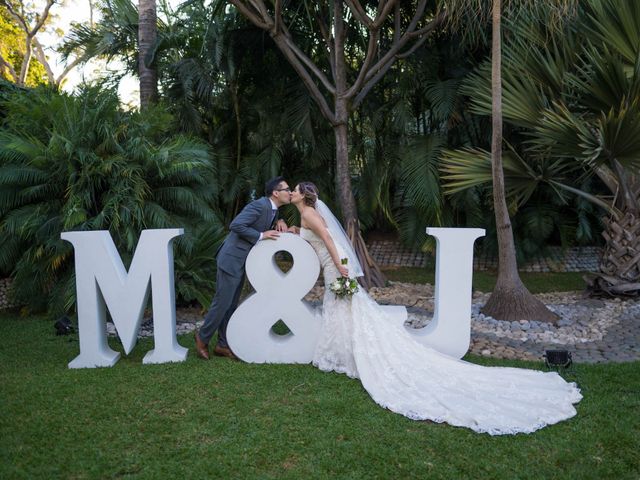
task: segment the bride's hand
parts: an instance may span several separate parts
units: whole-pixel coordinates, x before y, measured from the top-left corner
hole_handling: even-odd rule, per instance
[[[339,272],[343,277],[348,278],[348,268],[343,265],[340,265],[337,267]]]
[[[275,229],[279,232],[284,233],[288,231],[288,227],[285,222],[281,219],[279,219],[276,224],[276,225]]]
[[[292,226],[288,228],[288,232],[291,233],[296,234],[300,234],[300,228],[296,226]]]

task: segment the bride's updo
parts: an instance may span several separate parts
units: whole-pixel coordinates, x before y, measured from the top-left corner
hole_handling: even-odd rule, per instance
[[[303,201],[306,206],[310,206],[314,208],[318,199],[318,190],[316,186],[311,182],[300,182],[298,185],[299,192],[303,197]]]

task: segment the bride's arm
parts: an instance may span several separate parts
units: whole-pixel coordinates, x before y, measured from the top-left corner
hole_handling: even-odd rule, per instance
[[[304,214],[304,222],[316,235],[322,239],[336,267],[342,276],[347,277],[348,275],[348,270],[346,266],[341,264],[341,260],[334,242],[330,235],[322,218],[315,210],[309,209]]]

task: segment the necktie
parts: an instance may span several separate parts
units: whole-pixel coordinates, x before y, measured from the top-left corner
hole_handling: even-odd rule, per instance
[[[272,212],[271,221],[270,225],[273,226],[277,213],[277,209],[272,209]]]

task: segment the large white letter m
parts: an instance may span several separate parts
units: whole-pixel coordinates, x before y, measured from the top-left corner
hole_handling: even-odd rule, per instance
[[[177,344],[172,239],[184,233],[184,229],[158,229],[142,231],[128,274],[108,231],[63,232],[61,238],[73,244],[75,252],[76,286],[80,354],[68,364],[69,368],[90,368],[114,365],[121,355],[108,346],[106,335],[106,306],[110,313],[126,354],[130,353],[136,342],[151,285],[154,335],[154,348],[144,356],[143,363],[183,362],[189,350]]]

